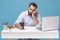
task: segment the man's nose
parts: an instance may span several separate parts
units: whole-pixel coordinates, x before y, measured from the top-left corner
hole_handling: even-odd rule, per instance
[[[32,10],[31,13],[33,12]]]

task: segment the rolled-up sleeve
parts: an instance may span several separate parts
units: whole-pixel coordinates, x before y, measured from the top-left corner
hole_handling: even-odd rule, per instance
[[[42,15],[38,14],[37,18],[39,22],[36,26],[41,26],[41,16]]]

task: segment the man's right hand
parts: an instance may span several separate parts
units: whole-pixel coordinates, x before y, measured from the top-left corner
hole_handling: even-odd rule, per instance
[[[20,26],[17,22],[14,26],[14,28],[18,28]]]
[[[22,26],[20,24],[16,23],[14,26],[14,28],[22,29]]]

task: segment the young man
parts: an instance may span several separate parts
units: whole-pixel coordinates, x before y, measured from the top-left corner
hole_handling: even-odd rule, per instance
[[[40,19],[41,21],[40,16],[40,15],[37,11],[37,5],[33,2],[29,4],[29,6],[28,10],[21,13],[17,19],[14,24],[16,25],[14,27],[21,29],[22,29],[22,27],[20,23],[24,23],[24,26],[36,26],[42,23],[41,22]],[[34,39],[35,40],[40,40],[38,39]],[[28,40],[32,40],[32,39],[28,39]],[[18,39],[21,40],[23,39]]]

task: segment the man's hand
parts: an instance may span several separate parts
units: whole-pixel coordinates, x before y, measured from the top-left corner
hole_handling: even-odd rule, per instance
[[[35,14],[36,12],[35,10],[32,14],[32,18],[35,18]]]
[[[37,12],[35,11],[31,14],[33,15]]]
[[[36,11],[35,10],[32,14],[32,17],[34,21],[34,23],[36,26],[39,22],[35,15]]]
[[[16,23],[14,26],[14,28],[22,29],[22,26],[20,24]]]
[[[14,28],[18,28],[19,24],[17,22],[14,26]]]

